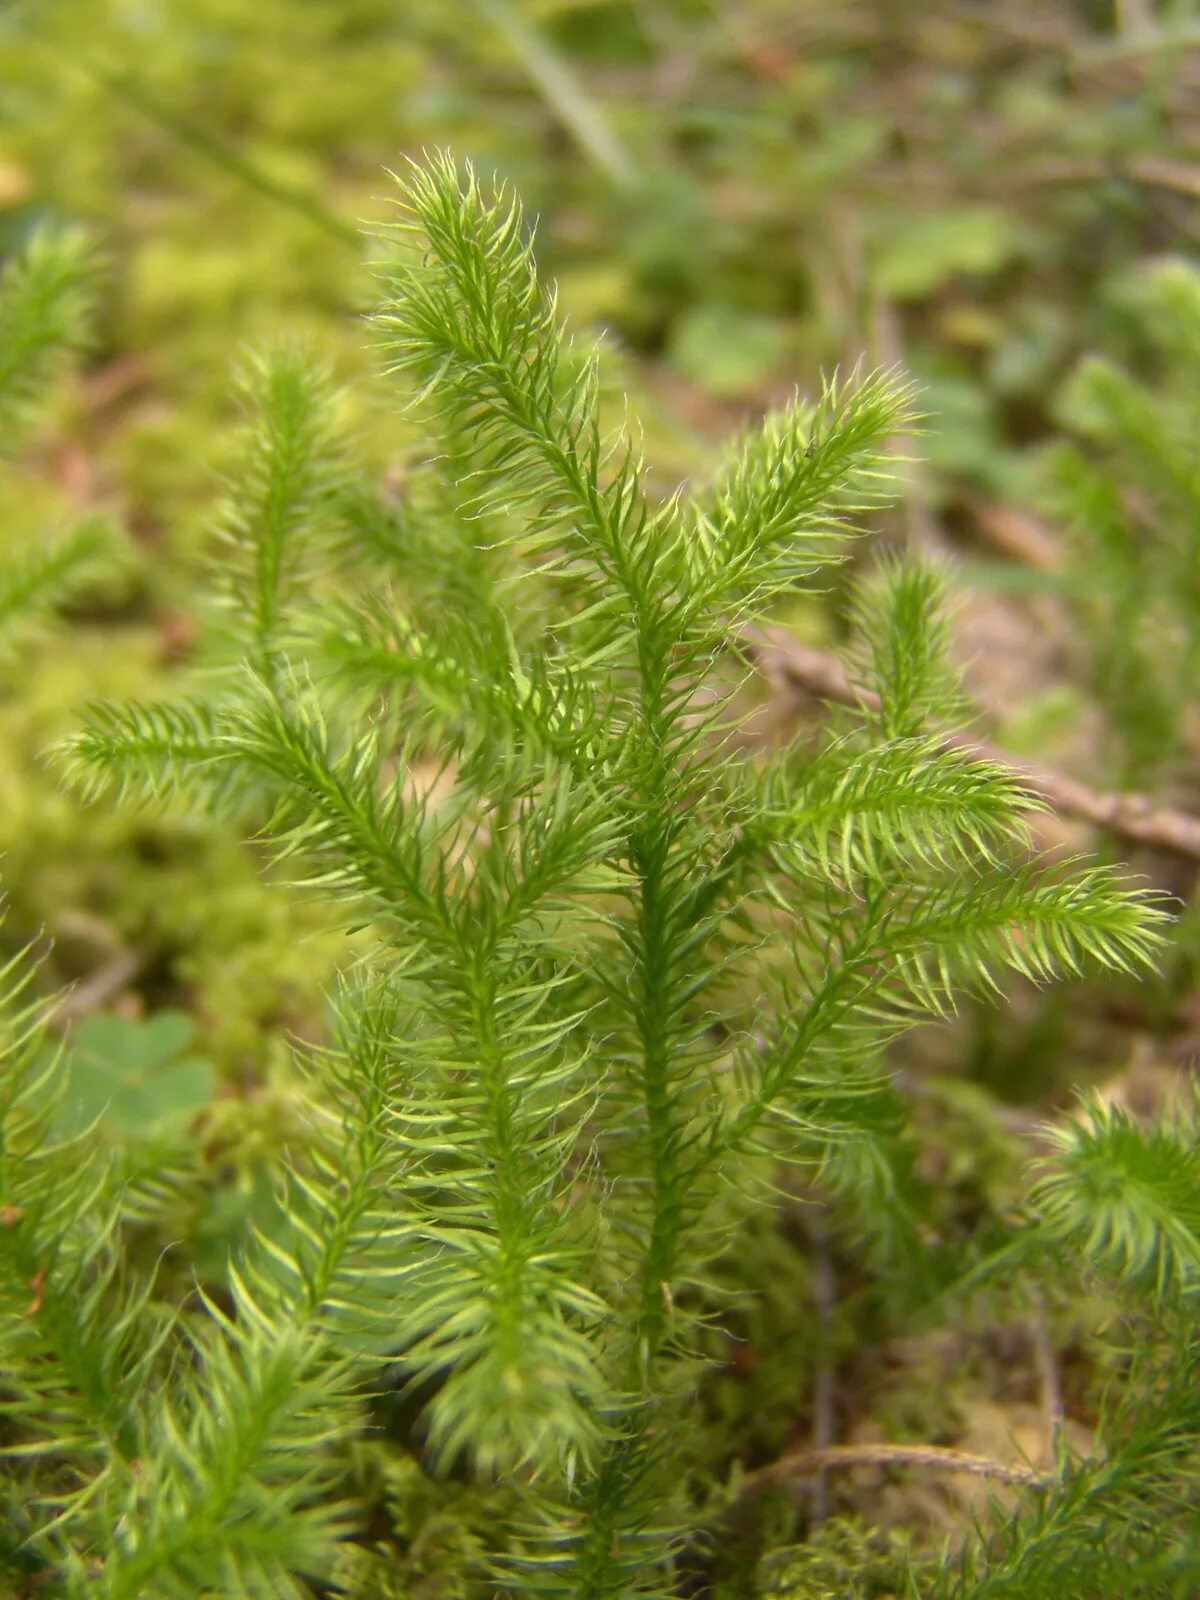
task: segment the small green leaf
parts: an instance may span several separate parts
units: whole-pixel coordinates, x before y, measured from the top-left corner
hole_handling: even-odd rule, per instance
[[[896,218],[889,236],[881,240],[875,253],[874,276],[876,287],[885,295],[898,300],[916,300],[932,293],[953,277],[963,274],[989,274],[1004,266],[1016,254],[1017,241],[1011,219],[1000,211],[984,207],[960,208],[937,216]]]
[[[681,373],[713,394],[733,396],[746,394],[778,374],[786,352],[785,328],[776,319],[714,304],[694,308],[681,319],[672,337],[672,356]]]
[[[77,1028],[66,1056],[67,1091],[56,1122],[63,1133],[79,1130],[100,1117],[108,1130],[122,1139],[150,1134],[164,1120],[192,1115],[211,1099],[217,1080],[215,1069],[203,1057],[183,1054],[194,1038],[193,1020],[181,1011],[163,1011],[141,1020],[105,1014],[88,1017]]]

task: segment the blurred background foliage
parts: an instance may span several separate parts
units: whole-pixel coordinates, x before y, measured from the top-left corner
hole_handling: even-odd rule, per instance
[[[79,1117],[103,1104],[115,1138],[202,1114],[214,1183],[196,1230],[214,1270],[231,1232],[269,1209],[260,1158],[287,1135],[299,1084],[287,1040],[320,1038],[324,988],[355,950],[305,901],[264,881],[256,851],[205,821],[125,817],[66,798],[44,756],[87,699],[157,697],[193,662],[197,571],[219,557],[219,502],[239,423],[233,372],[246,350],[280,334],[305,340],[353,390],[341,416],[363,474],[401,496],[410,438],[377,376],[365,320],[369,227],[389,214],[387,166],[442,145],[515,183],[541,224],[538,254],[572,322],[606,328],[662,490],[703,467],[716,439],[839,363],[901,364],[920,384],[927,421],[900,511],[883,532],[958,563],[964,652],[985,721],[1012,750],[1053,760],[1105,788],[1135,784],[1194,811],[1198,790],[1200,297],[1192,265],[1200,235],[1200,4],[1189,0],[698,0],[12,0],[0,9],[0,256],[12,256],[47,222],[85,226],[98,258],[93,340],[0,484],[0,552],[17,551],[94,513],[119,530],[120,552],[53,627],[0,653],[0,845],[12,950],[35,938],[52,947],[41,981],[72,984]],[[989,1012],[906,1046],[901,1085],[915,1096],[912,1178],[949,1232],[987,1223],[1020,1198],[1019,1153],[1036,1118],[1086,1079],[1144,1107],[1161,1103],[1200,1031],[1191,913],[1161,992],[1021,994],[1002,1024]],[[699,1428],[750,1458],[788,1446],[799,1395],[869,1329],[876,1354],[860,1405],[875,1426],[930,1435],[929,1397],[951,1353],[918,1354],[896,1334],[894,1305],[839,1250],[767,1222],[731,1276],[773,1283],[771,1304],[732,1319],[737,1359],[710,1382]],[[975,1346],[962,1392],[940,1391],[934,1433],[978,1444],[1029,1411],[1041,1338],[1072,1354],[1104,1307],[1073,1303],[1038,1310],[1037,1339]],[[895,1551],[848,1521],[769,1581],[791,1596],[832,1593],[839,1566],[883,1574],[861,1593],[888,1594]],[[839,584],[822,604],[794,608],[784,619],[818,645],[839,632]],[[814,1259],[841,1278],[838,1302],[813,1344]],[[1186,900],[1191,868],[1148,852],[1134,864]],[[1079,1361],[1063,1379],[1081,1418],[1093,1380]],[[1130,847],[1066,829],[1060,842],[1128,857]],[[945,1498],[918,1508],[937,1528],[950,1516]]]

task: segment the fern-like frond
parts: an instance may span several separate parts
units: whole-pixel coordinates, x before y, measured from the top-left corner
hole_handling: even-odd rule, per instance
[[[0,457],[13,454],[50,383],[85,339],[93,301],[95,268],[91,246],[84,231],[65,227],[45,228],[35,234],[22,255],[8,263],[0,280]]]
[[[217,711],[202,701],[182,700],[174,702],[125,704],[111,703],[90,707],[85,729],[63,743],[58,756],[66,776],[86,795],[111,794],[126,803],[142,805],[181,801],[188,805],[213,804],[229,794],[234,775],[232,753],[221,740]]]
[[[130,1272],[124,1264],[120,1231],[127,1209],[120,1175],[87,1133],[65,1139],[55,1130],[54,1113],[64,1088],[62,1058],[45,1026],[46,1008],[24,999],[23,954],[0,973],[0,1415],[4,1424],[0,1476],[38,1502],[38,1531],[32,1547],[48,1558],[76,1525],[86,1526],[90,1500],[113,1478],[129,1472],[138,1452],[144,1403],[163,1373],[162,1351],[175,1319],[154,1301],[152,1280]]]
[[[231,1311],[206,1298],[187,1324],[190,1349],[176,1365],[168,1394],[141,1421],[135,1472],[112,1474],[101,1484],[96,1510],[110,1546],[95,1593],[131,1599],[146,1593],[250,1597],[309,1594],[309,1582],[327,1578],[358,1512],[342,1494],[345,1449],[362,1428],[363,1357],[395,1346],[396,1316],[413,1262],[424,1255],[402,1201],[405,1165],[385,1126],[405,1088],[389,1045],[399,1018],[364,989],[354,995],[354,1012],[335,1047],[316,1054],[314,1065],[343,1100],[318,1109],[307,1148],[296,1152],[280,1198],[279,1217],[230,1263]]]
[[[596,1317],[597,1301],[580,1286],[572,1251],[555,1241],[570,1222],[561,1208],[565,1165],[585,1114],[575,1086],[580,1067],[564,1043],[581,1018],[556,1013],[553,981],[528,969],[531,939],[508,946],[527,919],[552,916],[556,895],[586,892],[595,863],[605,860],[605,818],[584,826],[585,810],[565,779],[527,801],[512,827],[522,847],[513,855],[496,829],[476,858],[464,851],[464,818],[454,806],[448,823],[380,781],[379,754],[367,740],[340,757],[332,752],[318,710],[310,703],[289,710],[265,696],[231,735],[238,754],[277,785],[281,809],[273,826],[287,853],[302,852],[314,860],[313,882],[327,892],[356,896],[404,930],[418,1012],[410,1031],[407,1104],[394,1109],[388,1131],[413,1154],[409,1199],[418,1204],[425,1163],[433,1163],[437,1205],[424,1205],[426,1237],[440,1247],[411,1283],[412,1305],[396,1322],[406,1361],[418,1376],[448,1373],[430,1408],[437,1449],[452,1458],[470,1444],[477,1464],[490,1471],[515,1461],[543,1462],[563,1448],[586,1449],[595,1433],[594,1401],[604,1388],[579,1320]]]
[[[512,1545],[493,1558],[492,1569],[502,1592],[548,1600],[675,1600],[678,1590],[673,1562],[691,1532],[684,1485],[672,1471],[671,1440],[622,1437],[612,1442],[601,1469],[585,1479],[578,1492],[568,1498],[527,1493],[516,1515]]]
[[[867,743],[855,736],[829,745],[805,763],[798,777],[788,774],[778,783],[779,800],[773,803],[769,785],[758,826],[775,847],[786,872],[807,872],[824,880],[838,873],[847,885],[861,876],[880,877],[905,862],[935,869],[951,863],[995,862],[1024,840],[1023,814],[1043,808],[1009,769],[946,747],[936,736],[919,736]]]
[[[255,358],[240,380],[247,415],[240,462],[231,482],[221,528],[227,552],[218,572],[236,659],[244,654],[261,674],[270,675],[282,642],[278,635],[287,604],[314,573],[314,556],[332,533],[344,492],[346,469],[336,418],[336,402],[329,378],[308,350],[282,345]]]
[[[386,984],[367,1005],[368,1027],[355,1019],[351,1057],[360,1099],[384,1070],[403,1088],[380,1097],[375,1148],[402,1179],[402,1221],[381,1234],[385,1258],[391,1241],[392,1267],[383,1267],[379,1240],[364,1239],[367,1296],[384,1285],[376,1274],[390,1270],[394,1297],[386,1319],[374,1318],[374,1338],[385,1334],[410,1383],[420,1391],[438,1380],[429,1406],[430,1446],[445,1461],[469,1455],[484,1472],[561,1465],[564,1451],[585,1458],[596,1443],[599,1413],[608,1396],[591,1337],[606,1308],[584,1284],[589,1223],[571,1198],[568,1166],[590,1103],[581,1063],[568,1046],[581,1018],[554,1005],[554,994],[526,973],[513,973],[503,985],[466,970],[442,977],[439,1029],[389,1004]],[[351,1325],[363,1315],[362,1295],[352,1274],[322,1303]]]
[[[866,887],[860,906],[814,918],[795,950],[795,970],[809,979],[804,989],[787,979],[773,1010],[786,1020],[768,1046],[746,1041],[738,1070],[748,1095],[716,1137],[712,1153],[742,1142],[771,1114],[797,1114],[819,1131],[827,1098],[873,1091],[872,1081],[846,1065],[871,1059],[881,1044],[923,1019],[942,1019],[952,1012],[956,994],[971,988],[998,997],[1000,974],[1006,970],[1038,983],[1081,974],[1091,966],[1137,971],[1161,947],[1166,913],[1144,894],[1120,887],[1112,870],[1093,866],[1066,873],[1036,864],[953,875],[945,882],[915,891],[900,885]]]
[[[395,1347],[397,1322],[407,1295],[407,1275],[414,1263],[428,1255],[407,1190],[412,1175],[408,1150],[391,1136],[391,1123],[408,1092],[412,1068],[397,1043],[413,1028],[413,1017],[397,1003],[396,986],[367,974],[343,980],[335,999],[336,1035],[331,1045],[310,1050],[305,1062],[318,1090],[311,1105],[311,1134],[289,1163],[278,1226],[258,1237],[241,1270],[260,1305],[271,1307],[273,1314],[312,1320],[342,1349],[390,1350]]]
[[[963,720],[966,710],[959,674],[951,659],[946,577],[936,566],[902,557],[885,557],[856,590],[852,614],[853,635],[849,653],[851,669],[871,719],[885,739],[915,739],[934,725]]]
[[[474,642],[466,635],[447,640],[417,625],[399,608],[368,597],[358,604],[334,607],[322,647],[335,671],[347,681],[374,691],[411,689],[434,714],[442,740],[465,752],[485,741],[494,760],[496,749],[527,747],[547,759],[570,763],[580,775],[595,771],[606,757],[607,722],[597,715],[588,679],[566,661],[558,662],[542,656],[524,662],[510,631]]]
[[[896,459],[889,451],[889,440],[913,426],[913,390],[893,373],[878,372],[865,376],[855,371],[848,380],[833,376],[814,403],[798,400],[768,416],[757,431],[735,438],[712,488],[694,505],[694,530],[688,544],[689,585],[704,603],[718,607],[726,619],[761,611],[772,596],[844,556],[854,516],[893,498]]]
[[[0,564],[0,649],[10,649],[13,642],[54,608],[70,600],[96,578],[116,553],[116,541],[110,527],[100,518],[88,518],[66,534],[29,548],[7,554]]]
[[[138,1600],[148,1592],[165,1597],[221,1596],[221,1600],[267,1600],[268,1595],[301,1598],[312,1591],[303,1578],[319,1580],[331,1569],[338,1544],[352,1526],[352,1511],[337,1498],[337,1448],[359,1425],[351,1368],[332,1357],[320,1341],[300,1327],[255,1318],[255,1308],[242,1291],[236,1322],[209,1303],[209,1325],[196,1340],[196,1368],[177,1383],[173,1394],[151,1414],[140,1449],[140,1471],[112,1486],[100,1509],[110,1542],[102,1572],[91,1591],[111,1600]]]
[[[1191,1120],[1162,1121],[1142,1129],[1121,1107],[1093,1100],[1085,1104],[1078,1120],[1047,1128],[1055,1153],[1044,1161],[1029,1202],[1040,1217],[1039,1227],[1052,1244],[1072,1248],[1088,1265],[1126,1289],[1150,1285],[1159,1297],[1195,1288],[1200,1281],[1200,1139]]]
[[[916,995],[948,994],[952,985],[940,983],[943,955],[949,972],[957,961],[975,969],[979,981],[988,986],[994,961],[1035,982],[1082,975],[1091,966],[1134,972],[1150,963],[1163,945],[1169,916],[1152,892],[1125,887],[1118,872],[1100,865],[1066,871],[1036,863],[1003,871],[989,870],[974,879],[934,888],[906,904],[901,914],[886,910],[881,935],[884,948],[900,961]],[[918,953],[924,944],[932,952],[927,958]]]
[[[488,200],[469,165],[462,175],[450,157],[439,157],[406,175],[402,218],[392,235],[402,246],[380,268],[384,299],[376,319],[391,370],[407,374],[474,446],[472,477],[465,489],[473,503],[521,510],[530,518],[532,543],[544,566],[586,578],[577,568],[580,556],[594,575],[588,584],[593,624],[601,616],[613,622],[623,605],[643,609],[650,603],[649,570],[660,563],[664,541],[650,537],[637,454],[627,440],[605,438],[598,417],[595,360],[574,361],[560,333],[554,299],[539,283],[520,204],[502,191]]]
[[[422,797],[403,793],[404,751],[398,751],[399,773],[389,781],[384,771],[383,729],[367,728],[351,748],[336,749],[318,699],[299,690],[285,702],[259,684],[226,722],[226,748],[255,775],[278,806],[270,831],[279,853],[311,859],[314,871],[307,881],[327,892],[358,899],[374,914],[396,918],[436,948],[457,948],[457,935],[448,894],[463,877],[464,863],[451,846],[460,818],[439,819]],[[442,851],[436,848],[439,837],[447,840]]]
[[[1181,1331],[1164,1361],[1151,1363],[1106,1412],[1095,1454],[1066,1464],[1053,1487],[1014,1514],[994,1538],[966,1547],[961,1566],[947,1566],[932,1591],[931,1600],[1056,1600],[1066,1593],[1098,1600],[1190,1600],[1200,1582],[1200,1542],[1196,1534],[1195,1483],[1200,1461],[1200,1352],[1191,1329]]]

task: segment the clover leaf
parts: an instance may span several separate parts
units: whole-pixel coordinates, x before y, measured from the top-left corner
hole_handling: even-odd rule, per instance
[[[65,1054],[66,1090],[56,1115],[56,1128],[63,1133],[77,1132],[98,1119],[106,1130],[122,1140],[157,1133],[162,1123],[194,1114],[211,1099],[217,1084],[217,1073],[209,1061],[189,1051],[196,1031],[192,1019],[181,1011],[163,1010],[139,1020],[106,1013],[88,1017],[75,1029]]]

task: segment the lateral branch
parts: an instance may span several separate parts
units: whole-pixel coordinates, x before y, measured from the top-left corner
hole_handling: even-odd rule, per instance
[[[946,746],[1004,765],[1059,815],[1077,818],[1106,829],[1121,838],[1200,861],[1200,818],[1159,806],[1149,795],[1133,792],[1102,793],[1051,768],[1018,760],[987,741],[964,734],[946,734]],[[878,702],[873,694],[852,682],[841,662],[833,655],[808,647],[777,631],[746,630],[739,639],[740,646],[771,683],[796,695],[869,709]]]

